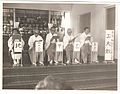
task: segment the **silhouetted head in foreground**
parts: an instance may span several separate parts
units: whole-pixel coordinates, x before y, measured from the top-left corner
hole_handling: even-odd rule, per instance
[[[64,79],[53,76],[48,76],[46,77],[42,80],[39,82],[38,83],[35,88],[35,89],[39,90],[42,89],[45,90],[43,89],[50,90],[73,90],[73,88],[71,86],[67,85]]]

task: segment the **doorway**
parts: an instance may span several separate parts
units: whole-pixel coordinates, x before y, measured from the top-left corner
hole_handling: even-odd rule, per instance
[[[115,30],[115,7],[109,7],[111,8],[107,8],[106,11],[106,29],[109,30]]]

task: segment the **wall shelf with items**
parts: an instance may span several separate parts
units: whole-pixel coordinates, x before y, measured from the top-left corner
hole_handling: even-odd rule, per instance
[[[50,11],[50,23],[52,23],[55,28],[60,28],[61,26],[62,20],[62,16],[61,12],[57,11]]]
[[[10,9],[3,9],[3,30],[4,32],[2,33],[9,35],[7,34],[11,34],[11,31],[13,27],[17,27],[16,26],[17,21],[19,25],[18,26],[18,27],[21,31],[23,35],[26,34],[33,34],[33,29],[37,29],[44,32],[44,31],[48,31],[48,23],[52,23],[55,28],[59,29],[60,26],[61,28],[62,17],[61,12],[57,11],[43,10],[27,9],[14,9],[8,8]]]
[[[16,17],[15,15],[16,19],[15,17],[17,23],[18,21],[19,23],[19,27],[22,28],[23,27],[25,31],[23,32],[26,33],[32,33],[32,30],[35,29],[42,30],[46,30],[48,27],[48,22],[49,12],[46,10],[42,11],[44,10],[39,10],[25,9],[16,9],[15,12]]]
[[[3,9],[3,34],[5,35],[10,34],[14,24],[14,9],[10,8],[8,8],[10,9],[7,8]]]

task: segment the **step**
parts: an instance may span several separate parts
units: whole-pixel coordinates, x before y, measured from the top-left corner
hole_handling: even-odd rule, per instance
[[[117,90],[117,85],[113,83],[108,84],[110,83],[106,83],[104,84],[98,84],[87,86],[89,85],[82,86],[75,89],[77,90]]]
[[[117,65],[116,63],[114,64],[81,64],[77,65],[79,64],[75,65],[60,66],[46,66],[48,67],[44,66],[32,67],[24,67],[10,68],[4,68],[3,71],[3,75],[20,75],[35,74],[43,74],[52,73],[56,73],[71,72],[75,72],[80,71],[78,72],[85,71],[91,71],[91,70],[95,71],[96,69],[99,70],[103,70],[101,69],[105,70],[104,69],[108,70],[111,69],[116,69],[117,71]]]
[[[75,80],[67,81],[67,83],[72,86],[73,86],[74,89],[83,89],[81,90],[88,89],[96,89],[94,88],[99,89],[106,86],[106,88],[114,85],[115,88],[117,86],[117,82],[115,81],[117,81],[115,77],[111,78],[104,78],[106,77],[102,78],[91,79],[83,80]],[[34,89],[35,85],[40,81],[17,81],[19,82],[14,82],[10,84],[4,85],[4,87],[2,88],[7,89]]]
[[[55,76],[70,80],[76,80],[81,79],[92,78],[96,77],[94,78],[103,77],[116,77],[117,73],[116,70],[95,70],[97,71],[82,72],[73,72],[65,73],[67,72],[61,73],[54,73],[42,74],[38,74],[24,75],[7,75],[3,76],[3,83],[5,84],[16,81],[22,81],[37,80],[41,80],[45,78],[43,77],[46,77],[48,75],[55,75]]]
[[[52,75],[66,79],[67,83],[75,87],[75,89],[90,89],[90,90],[94,89],[98,90],[100,89],[104,90],[104,89],[116,90],[117,88],[117,65],[116,63],[114,64],[85,64],[77,65],[59,66],[46,66],[30,67],[26,67],[8,68],[4,68],[3,71],[3,88],[6,89],[33,89],[37,83],[39,81],[43,79],[48,75]],[[102,85],[103,84],[108,84],[104,86],[102,86]],[[94,88],[96,84],[98,87]],[[99,86],[101,83],[101,86],[100,88]],[[93,86],[88,86],[91,85]]]
[[[99,84],[110,83],[108,84],[113,83],[117,86],[117,78],[115,77],[107,78],[109,77],[104,77],[102,78],[97,78],[89,79],[81,80],[77,80],[71,81],[73,80],[69,81],[68,80],[68,84],[76,88],[82,86],[80,87],[85,86],[89,86]]]

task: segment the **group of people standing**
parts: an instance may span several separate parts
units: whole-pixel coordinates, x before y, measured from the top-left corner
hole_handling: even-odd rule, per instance
[[[39,30],[35,29],[33,30],[34,34],[31,36],[30,37],[28,41],[29,50],[28,50],[30,58],[31,61],[33,66],[42,65],[56,65],[61,64],[65,65],[70,64],[76,64],[87,63],[91,62],[91,37],[89,33],[89,27],[85,27],[84,30],[84,32],[74,37],[72,34],[72,29],[70,28],[68,28],[66,35],[63,28],[59,31],[58,31],[53,27],[51,27],[48,34],[47,33],[45,41],[41,36],[40,37]],[[15,47],[16,45],[19,46],[19,50],[23,50],[24,44],[25,44],[24,41],[20,35],[18,29],[13,29],[12,35],[9,39],[8,42],[9,51],[11,54],[13,61],[13,66],[18,66],[22,65],[20,62],[20,61],[22,57],[22,51],[16,52],[14,51],[16,50]],[[57,49],[56,45],[59,42],[63,44],[63,51],[57,51]],[[74,51],[74,44],[75,42],[79,42],[80,43],[79,48],[80,46],[80,50],[78,51]],[[43,45],[43,47],[39,48],[44,50],[36,51],[38,45],[42,43]],[[19,42],[14,42],[17,41]]]

